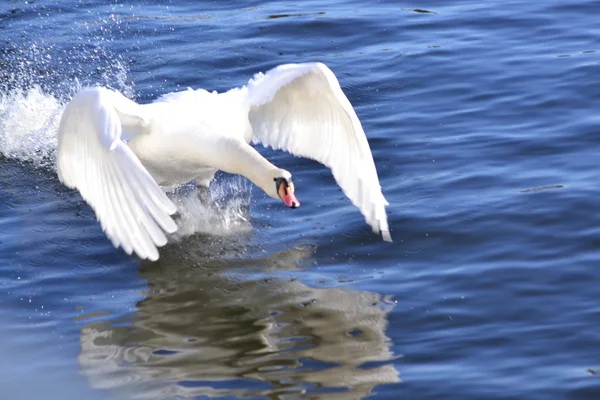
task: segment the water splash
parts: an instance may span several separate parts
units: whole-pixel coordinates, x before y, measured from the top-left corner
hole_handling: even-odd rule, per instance
[[[5,157],[30,162],[37,166],[54,167],[54,155],[57,145],[57,132],[63,105],[55,97],[45,94],[39,86],[34,86],[27,90],[17,89],[5,94],[0,94],[0,153]]]
[[[83,41],[66,47],[48,41],[48,37],[38,32],[33,34],[31,38],[34,42],[15,42],[0,44],[0,155],[9,158],[31,163],[38,167],[54,168],[54,155],[57,145],[57,132],[61,113],[67,101],[84,86],[103,85],[118,89],[130,98],[133,94],[133,85],[127,81],[128,70],[120,55],[110,52],[105,36],[106,30],[102,30],[102,35],[93,34]],[[107,24],[115,22],[102,21]]]
[[[167,191],[179,210],[176,219],[178,229],[172,237],[177,241],[194,234],[207,234],[221,236],[226,236],[250,231],[252,227],[250,222],[249,207],[251,196],[250,186],[247,180],[240,177],[227,178],[221,177],[213,181],[204,201],[200,197],[195,185],[187,185],[171,188]]]

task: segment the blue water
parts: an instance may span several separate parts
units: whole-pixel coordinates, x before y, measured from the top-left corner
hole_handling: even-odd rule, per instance
[[[33,2],[6,0],[0,5],[0,154],[0,260],[0,397],[8,399],[169,399],[193,398],[348,399],[600,399],[600,226],[598,150],[600,146],[600,52],[599,1],[365,1],[243,2],[143,1],[121,2],[40,0]],[[286,62],[323,61],[336,73],[368,135],[385,194],[394,244],[374,236],[323,166],[283,153],[261,150],[272,162],[293,172],[301,209],[287,210],[242,179],[220,174],[213,190],[217,211],[202,210],[191,187],[180,188],[175,195],[182,210],[182,234],[172,239],[157,263],[141,262],[112,247],[79,194],[60,186],[53,167],[57,123],[64,102],[83,85],[107,84],[144,104],[164,93],[190,86],[222,91],[245,83],[253,74]]]

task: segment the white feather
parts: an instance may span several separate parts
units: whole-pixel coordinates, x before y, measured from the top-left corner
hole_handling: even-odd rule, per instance
[[[385,208],[388,203],[383,196],[376,169],[368,142],[360,122],[351,104],[341,89],[338,81],[332,71],[322,63],[283,64],[263,74],[257,74],[248,84],[248,100],[250,104],[249,118],[254,134],[253,141],[300,156],[316,160],[329,167],[341,188],[354,205],[358,207],[368,223],[376,233],[381,233],[385,240],[391,241]]]
[[[120,246],[129,254],[135,252],[141,259],[158,260],[157,246],[166,245],[167,239],[164,232],[173,233],[177,228],[170,216],[177,209],[146,170],[134,153],[121,139],[123,126],[133,129],[143,129],[144,120],[141,107],[118,93],[102,88],[91,88],[78,93],[67,106],[62,116],[59,131],[59,143],[57,162],[59,179],[68,187],[78,189],[84,199],[95,211],[102,228],[115,246]]]

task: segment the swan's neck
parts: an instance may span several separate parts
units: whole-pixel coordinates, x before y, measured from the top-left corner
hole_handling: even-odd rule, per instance
[[[275,188],[274,179],[277,176],[280,169],[261,156],[254,148],[247,144],[242,142],[238,142],[234,144],[232,142],[232,151],[229,153],[231,157],[228,168],[221,168],[226,172],[242,175],[249,179],[250,181],[262,189],[265,193],[274,198],[278,198]]]

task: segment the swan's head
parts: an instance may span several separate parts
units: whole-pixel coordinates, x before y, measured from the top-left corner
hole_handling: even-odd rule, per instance
[[[288,171],[280,169],[276,175],[273,179],[274,183],[274,193],[277,196],[270,195],[275,198],[279,197],[287,207],[296,208],[300,206],[300,203],[297,199],[294,194],[294,185],[292,181],[292,176]]]

